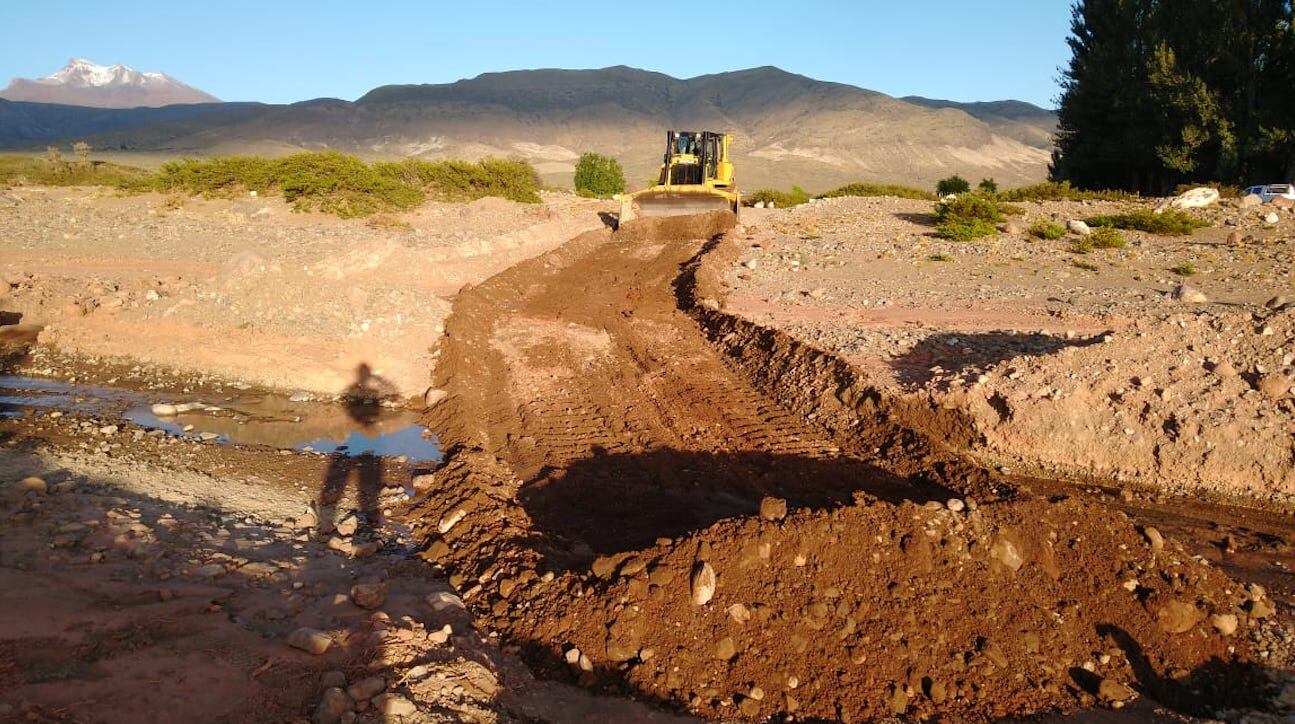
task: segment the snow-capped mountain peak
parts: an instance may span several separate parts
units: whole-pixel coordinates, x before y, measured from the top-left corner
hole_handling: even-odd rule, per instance
[[[186,103],[219,102],[216,98],[159,72],[142,72],[120,64],[104,66],[85,59],[73,58],[61,69],[49,75],[33,80],[17,78],[0,94],[0,98],[11,100],[57,103],[101,107],[159,106]]]

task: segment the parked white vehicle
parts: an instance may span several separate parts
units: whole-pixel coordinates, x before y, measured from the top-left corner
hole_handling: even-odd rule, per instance
[[[1290,199],[1295,202],[1295,184],[1285,183],[1287,184],[1272,184],[1252,186],[1246,189],[1243,195],[1255,195],[1259,196],[1263,203],[1267,203],[1278,197]]]

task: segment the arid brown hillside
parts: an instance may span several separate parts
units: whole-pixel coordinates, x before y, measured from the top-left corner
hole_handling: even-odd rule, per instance
[[[579,153],[592,150],[620,157],[633,187],[655,175],[664,131],[671,127],[720,129],[734,133],[741,185],[745,187],[802,185],[811,191],[854,180],[926,183],[955,172],[971,178],[990,177],[1009,185],[1041,180],[1049,159],[1054,116],[1038,108],[1036,114],[996,115],[957,107],[935,108],[847,85],[825,82],[766,67],[679,80],[662,74],[620,66],[596,70],[537,70],[487,74],[450,84],[379,87],[354,102],[326,99],[285,106],[254,107],[243,113],[212,116],[209,125],[202,117],[120,128],[91,140],[98,147],[173,153],[284,152],[296,149],[334,148],[374,157],[475,158],[486,155],[514,155],[531,160],[549,182],[568,182]]]

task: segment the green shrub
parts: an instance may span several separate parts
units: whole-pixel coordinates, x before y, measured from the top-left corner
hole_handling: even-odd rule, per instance
[[[1094,247],[1091,237],[1080,237],[1071,243],[1069,251],[1076,254],[1088,254],[1092,252]]]
[[[409,186],[415,187],[438,199],[456,201],[473,200],[489,196],[499,197],[524,203],[538,203],[540,199],[538,193],[541,183],[533,167],[522,160],[486,158],[476,162],[450,160],[429,162],[410,158],[399,162],[382,162],[374,164],[375,172],[396,179]]]
[[[0,185],[9,185],[25,183],[53,186],[100,186],[119,187],[132,183],[148,176],[148,172],[143,169],[99,161],[81,160],[70,162],[63,160],[61,153],[47,153],[46,158],[15,155],[0,156]]]
[[[1185,262],[1171,268],[1170,271],[1180,276],[1193,276],[1199,272],[1192,262]]]
[[[955,174],[937,182],[937,195],[944,196],[955,194],[963,194],[970,191],[970,185],[967,180]]]
[[[948,201],[938,202],[935,207],[937,222],[944,222],[956,218],[981,220],[993,223],[1003,222],[1005,218],[995,201],[985,196],[974,194],[964,194]]]
[[[997,182],[991,178],[983,178],[978,185],[978,190],[983,193],[991,195],[996,194],[999,188]]]
[[[1083,270],[1097,272],[1099,269],[1098,265],[1090,262],[1076,260],[1072,262],[1072,266]]]
[[[1163,235],[1189,235],[1197,229],[1209,226],[1210,224],[1180,210],[1168,209],[1158,214],[1148,209],[1140,209],[1124,213],[1091,217],[1085,221],[1091,227],[1110,227],[1130,230],[1134,230]]]
[[[1125,239],[1116,229],[1108,227],[1100,227],[1093,230],[1092,234],[1088,238],[1092,246],[1099,249],[1109,249],[1124,248],[1126,244]]]
[[[936,200],[935,195],[929,192],[907,186],[858,182],[845,185],[819,195],[818,198],[855,197],[865,197],[888,196],[920,200]]]
[[[996,225],[992,222],[976,218],[952,217],[937,224],[935,233],[937,237],[955,241],[968,241],[995,235],[998,233]]]
[[[928,261],[939,262],[949,262],[954,260],[954,256],[943,253],[936,253],[928,256]]]
[[[622,167],[617,159],[594,153],[583,153],[577,162],[575,169],[574,185],[577,193],[582,196],[606,198],[625,191],[625,179]]]
[[[1068,181],[1058,182],[1047,182],[1001,192],[998,197],[1004,201],[1013,202],[1036,201],[1082,201],[1089,200],[1112,201],[1127,201],[1138,197],[1127,192],[1115,190],[1087,191],[1073,188]]]
[[[1037,221],[1030,227],[1029,232],[1031,235],[1044,240],[1056,240],[1062,238],[1066,233],[1066,228],[1056,223],[1044,221]]]
[[[771,204],[777,208],[787,208],[804,204],[810,200],[810,196],[799,186],[793,186],[791,192],[784,192],[774,189],[759,189],[743,196],[743,205],[753,206],[757,203],[763,202],[766,206]]]

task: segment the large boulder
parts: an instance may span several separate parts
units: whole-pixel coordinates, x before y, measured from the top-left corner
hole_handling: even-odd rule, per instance
[[[1162,211],[1166,208],[1180,209],[1201,208],[1209,206],[1219,202],[1220,194],[1217,189],[1206,187],[1199,187],[1187,191],[1171,199],[1157,207],[1157,211]]]

